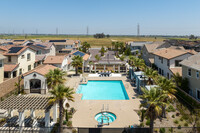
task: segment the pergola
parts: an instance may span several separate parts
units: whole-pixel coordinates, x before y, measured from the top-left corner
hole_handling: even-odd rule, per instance
[[[53,106],[53,122],[56,122],[57,120],[57,104],[49,104],[49,96],[41,95],[19,95],[17,96],[11,96],[0,103],[0,109],[3,109],[8,111],[9,112],[9,116],[12,117],[12,110],[18,110],[19,114],[19,127],[24,127],[24,111],[27,110],[31,110],[31,117],[34,118],[35,116],[35,110],[45,110],[45,127],[50,127],[50,110]]]

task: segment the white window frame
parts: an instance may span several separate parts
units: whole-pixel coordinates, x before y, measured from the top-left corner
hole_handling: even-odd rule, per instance
[[[198,96],[197,92],[199,91],[200,93],[200,89],[197,89],[196,87],[196,99],[199,100],[200,102],[200,98],[198,99],[197,94]]]
[[[199,79],[199,71],[196,71],[196,78]],[[197,77],[197,75],[198,75],[198,76]]]

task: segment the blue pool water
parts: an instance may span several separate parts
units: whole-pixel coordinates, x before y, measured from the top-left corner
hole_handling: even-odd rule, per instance
[[[82,99],[85,100],[128,100],[129,98],[128,96],[125,88],[122,81],[97,81],[89,80],[87,84],[79,85],[78,90],[77,88],[77,93],[79,93],[83,94]]]
[[[110,112],[101,112],[96,115],[95,116],[95,120],[99,121],[97,122],[107,123],[111,123],[116,120],[116,115]]]

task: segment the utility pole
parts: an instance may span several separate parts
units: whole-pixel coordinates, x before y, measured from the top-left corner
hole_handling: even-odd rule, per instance
[[[36,34],[38,34],[38,29],[36,29]]]
[[[86,34],[88,37],[89,33],[89,27],[87,25],[87,30]]]
[[[138,22],[137,29],[137,36],[140,36],[140,26]]]
[[[58,28],[56,28],[56,35],[58,35]]]

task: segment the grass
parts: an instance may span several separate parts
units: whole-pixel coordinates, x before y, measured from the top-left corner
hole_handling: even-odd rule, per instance
[[[26,40],[35,39],[40,39],[44,41],[46,40],[55,39],[65,39],[80,40],[82,42],[87,41],[93,47],[107,46],[111,46],[112,42],[114,41],[125,42],[123,43],[130,41],[162,41],[166,38],[157,37],[157,39],[156,39],[153,37],[144,37],[126,36],[112,36],[109,38],[97,39],[92,36],[88,36],[80,35],[81,36],[75,35],[27,35],[26,37],[21,35],[22,36],[18,35],[0,35],[0,39],[28,39]]]

